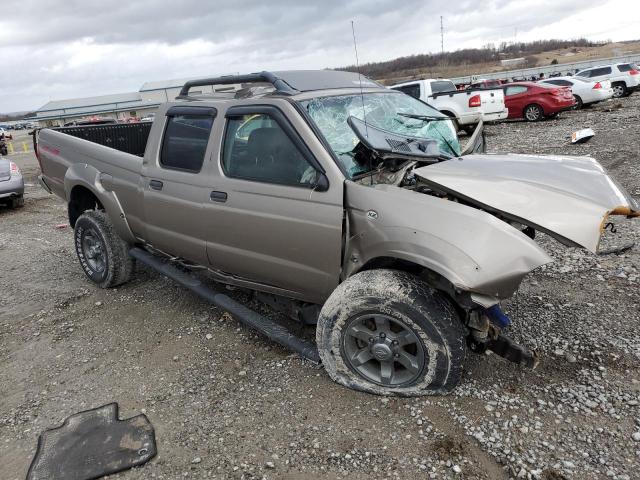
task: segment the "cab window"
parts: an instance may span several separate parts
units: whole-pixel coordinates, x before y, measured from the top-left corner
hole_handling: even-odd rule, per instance
[[[396,87],[393,87],[394,90],[397,90],[402,92],[412,97],[419,99],[420,97],[420,85],[419,83],[415,83],[413,84]]]

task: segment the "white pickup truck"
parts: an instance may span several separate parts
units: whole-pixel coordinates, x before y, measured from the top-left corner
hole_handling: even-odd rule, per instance
[[[398,90],[423,101],[451,117],[455,119],[458,127],[470,134],[481,119],[486,123],[501,120],[507,118],[508,112],[504,102],[504,91],[500,88],[484,88],[457,90],[454,83],[447,79],[425,79],[406,82],[390,86],[391,89]]]

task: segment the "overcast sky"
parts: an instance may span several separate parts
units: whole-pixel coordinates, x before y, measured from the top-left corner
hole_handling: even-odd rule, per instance
[[[355,63],[350,23],[354,19],[361,63],[391,59],[399,56],[440,51],[440,15],[445,17],[445,50],[482,46],[490,42],[585,37],[595,40],[626,40],[640,38],[640,3],[636,0],[542,0],[535,2],[516,0],[453,1],[447,0],[324,0],[320,1],[258,0],[137,0],[111,2],[88,0],[2,0],[0,19],[0,112],[36,109],[50,100],[135,91],[146,81],[266,70],[337,67]]]

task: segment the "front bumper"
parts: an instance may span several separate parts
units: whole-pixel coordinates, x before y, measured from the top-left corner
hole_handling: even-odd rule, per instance
[[[8,179],[10,180],[0,181],[0,200],[9,198],[14,197],[22,196],[24,193],[24,181],[22,176],[15,176]]]

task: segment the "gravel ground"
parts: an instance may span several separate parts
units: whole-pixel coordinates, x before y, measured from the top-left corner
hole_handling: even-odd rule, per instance
[[[542,354],[541,364],[534,372],[511,364],[494,355],[468,355],[464,379],[454,393],[446,397],[391,399],[353,392],[331,382],[326,374],[248,330],[227,315],[151,271],[138,266],[135,280],[114,290],[98,290],[87,282],[74,255],[71,229],[56,227],[66,221],[65,205],[32,183],[38,167],[30,153],[12,156],[23,169],[29,182],[25,209],[0,211],[0,479],[23,479],[42,430],[58,425],[73,413],[117,400],[124,418],[144,411],[156,429],[159,455],[145,466],[110,477],[122,479],[177,478],[368,478],[529,478],[554,479],[637,478],[640,465],[640,375],[637,368],[640,355],[640,246],[619,254],[596,255],[562,246],[543,236],[539,240],[557,261],[531,274],[506,309],[515,319],[510,335]],[[638,143],[640,95],[537,123],[510,122],[488,127],[489,151],[594,155],[636,198],[640,196],[640,153]],[[640,223],[617,219],[618,234],[605,233],[603,249],[640,239]],[[565,137],[575,129],[592,127],[597,135],[587,144],[571,146]],[[256,306],[240,292],[233,295]]]

